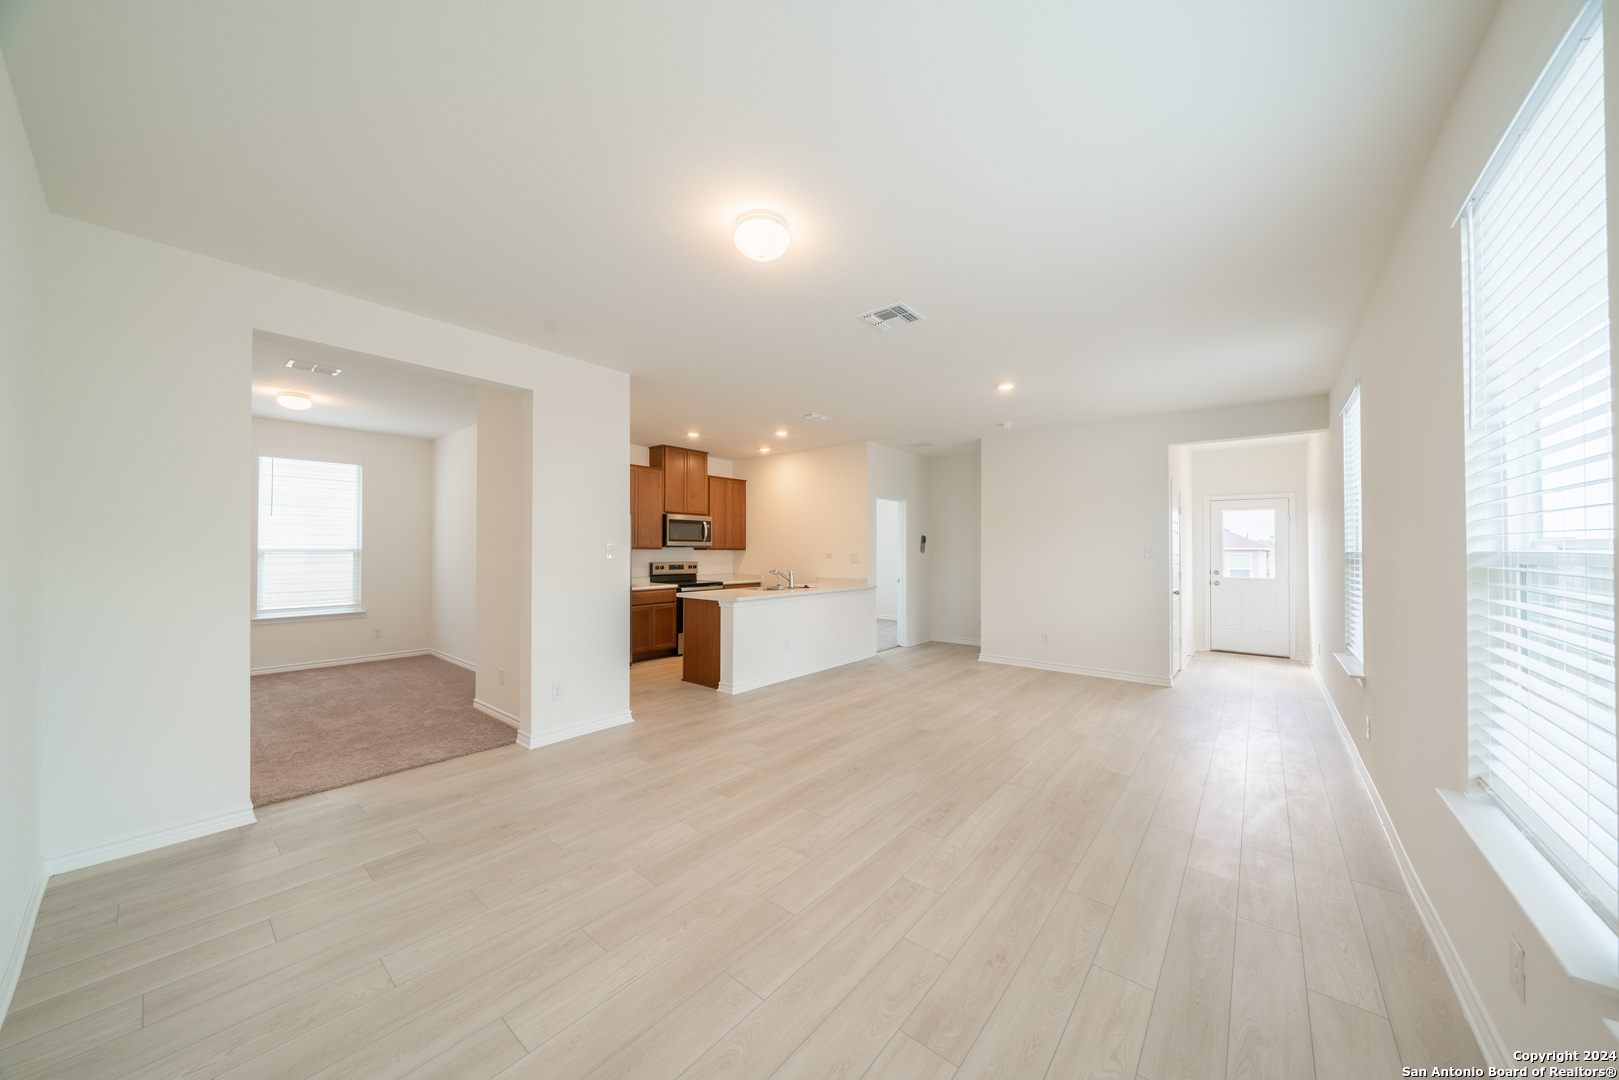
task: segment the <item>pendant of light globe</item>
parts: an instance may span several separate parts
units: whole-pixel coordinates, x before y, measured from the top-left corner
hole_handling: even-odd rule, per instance
[[[740,215],[737,220],[733,237],[735,245],[742,254],[754,261],[771,261],[783,254],[790,244],[790,237],[785,220],[780,214],[766,210],[750,210]]]

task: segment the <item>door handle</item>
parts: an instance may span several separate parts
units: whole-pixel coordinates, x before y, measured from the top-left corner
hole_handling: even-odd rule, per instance
[[[1218,587],[1220,584],[1220,580],[1215,580],[1211,583],[1214,587]]]
[[[1172,591],[1172,595],[1177,596],[1181,595],[1181,591],[1177,589]]]

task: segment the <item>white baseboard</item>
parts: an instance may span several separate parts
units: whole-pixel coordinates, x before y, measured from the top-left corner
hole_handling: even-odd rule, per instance
[[[37,862],[29,892],[12,939],[11,947],[0,970],[0,1017],[4,1017],[7,1013],[18,982],[41,902],[49,877],[43,857]]]
[[[1018,658],[980,653],[979,661],[985,662],[1123,681],[1168,687],[1171,683],[1170,677],[1089,668],[1080,666],[1034,661]]]
[[[489,704],[475,697],[472,703],[476,710],[520,730],[521,724],[520,719],[516,716]]]
[[[1453,987],[1466,1020],[1480,1046],[1488,1064],[1503,1068],[1513,1064],[1510,1054],[1438,913],[1412,864],[1373,779],[1338,710],[1316,664],[1310,663],[1310,667],[1337,730],[1358,770],[1391,843],[1402,879]]]
[[[945,635],[936,634],[931,637],[931,641],[977,647],[981,647],[981,639],[977,638],[958,637]]]
[[[629,711],[595,720],[583,722],[526,735],[520,732],[517,741],[518,745],[528,749],[534,749],[633,722],[633,717]]]
[[[256,819],[250,803],[239,807],[217,812],[159,828],[81,847],[47,854],[44,861],[47,872],[54,875],[153,850],[158,848],[254,823]]]
[[[426,651],[431,655],[461,667],[467,670],[475,672],[476,666],[473,662],[462,659],[437,649],[430,649]]]
[[[719,692],[729,694],[739,694],[822,671],[875,657],[878,652],[873,648],[858,653],[763,678],[737,683],[720,682],[717,688]]]
[[[364,655],[330,660],[255,668],[250,669],[250,675],[257,675],[306,670],[428,655],[434,652],[429,649],[416,649],[388,653]],[[442,658],[467,666],[461,662],[446,656]]]

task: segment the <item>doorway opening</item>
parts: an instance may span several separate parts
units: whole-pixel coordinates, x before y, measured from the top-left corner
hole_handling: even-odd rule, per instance
[[[909,641],[906,610],[907,606],[905,565],[906,545],[906,500],[878,496],[876,500],[875,550],[872,565],[873,582],[876,586],[876,614],[875,647],[879,653],[897,647]]]
[[[263,806],[515,742],[528,670],[529,501],[531,448],[528,392],[260,331],[253,338],[252,450],[253,520],[249,581],[251,628],[250,697],[252,800]]]

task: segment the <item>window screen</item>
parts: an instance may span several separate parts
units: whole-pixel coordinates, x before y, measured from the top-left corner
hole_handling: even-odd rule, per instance
[[[1363,661],[1361,488],[1360,387],[1357,383],[1342,411],[1344,492],[1344,610],[1346,651]]]
[[[258,458],[257,613],[258,617],[357,610],[360,604],[361,523],[361,465],[271,457]]]
[[[1601,2],[1594,0],[1578,19],[1481,177],[1460,218],[1463,245],[1467,398],[1466,470],[1470,767],[1473,774],[1597,911],[1614,926],[1616,907],[1615,688],[1612,459]]]

